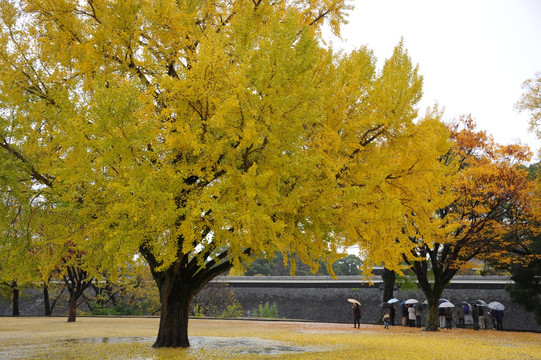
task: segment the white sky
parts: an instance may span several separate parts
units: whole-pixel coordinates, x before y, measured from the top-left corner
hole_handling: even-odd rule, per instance
[[[527,144],[537,153],[541,145],[541,141],[528,131],[528,114],[515,111],[513,107],[523,92],[522,83],[541,70],[541,0],[354,0],[355,10],[349,15],[349,23],[342,28],[342,40],[333,39],[333,46],[347,51],[364,45],[373,50],[381,67],[384,60],[391,56],[393,49],[403,37],[409,54],[414,63],[418,63],[424,79],[424,94],[420,107],[422,111],[436,102],[445,108],[445,121],[451,120],[463,114],[471,114],[480,128],[493,136],[498,143],[506,144],[520,142]]]

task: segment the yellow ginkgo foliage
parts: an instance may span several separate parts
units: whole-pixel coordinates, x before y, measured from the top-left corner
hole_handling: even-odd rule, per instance
[[[367,265],[384,261],[392,267],[413,246],[404,236],[404,215],[414,212],[426,223],[426,228],[416,223],[416,231],[430,231],[430,219],[445,200],[422,195],[439,191],[448,169],[436,160],[450,148],[446,130],[435,111],[419,119],[415,106],[422,94],[422,79],[401,42],[380,71],[376,71],[374,54],[364,47],[348,54],[335,54],[322,44],[321,28],[325,21],[338,33],[348,7],[343,0],[247,1],[151,0],[20,0],[1,3],[0,62],[0,147],[30,175],[53,216],[44,216],[41,225],[85,256],[85,272],[124,266],[138,253],[146,259],[160,292],[162,311],[156,347],[189,346],[187,330],[189,301],[210,279],[234,267],[241,267],[255,256],[281,251],[286,259],[294,253],[315,270],[323,262],[332,265],[342,247],[359,243]],[[59,217],[70,221],[58,224]]]

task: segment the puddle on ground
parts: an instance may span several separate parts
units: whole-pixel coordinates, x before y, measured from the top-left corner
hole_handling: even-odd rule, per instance
[[[249,337],[189,337],[190,341],[191,349],[212,350],[219,349],[232,354],[249,354],[276,355],[290,353],[312,352],[316,349],[291,345],[283,342]],[[71,347],[79,345],[90,344],[94,345],[103,344],[128,344],[133,343],[148,344],[149,349],[155,341],[155,337],[98,337],[94,338],[82,338],[61,340],[56,343],[62,348]],[[8,349],[4,348],[5,351],[0,351],[0,358],[14,359],[25,358],[25,355],[30,355],[45,350],[50,346],[55,346],[55,342],[48,344],[32,344],[15,346],[15,349]]]
[[[151,344],[155,341],[155,337],[98,337],[94,338],[86,338],[68,339],[59,341],[60,343],[79,344],[88,344],[109,343],[132,343],[134,342],[139,343],[143,343],[147,342]]]
[[[190,343],[193,348],[221,348],[223,349],[232,348],[233,352],[237,353],[254,354],[280,354],[294,352],[302,352],[313,351],[313,349],[302,347],[289,345],[281,342],[256,338],[242,337],[243,338],[205,337],[190,337]]]

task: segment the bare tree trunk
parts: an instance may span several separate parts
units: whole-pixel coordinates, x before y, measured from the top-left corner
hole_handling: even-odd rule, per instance
[[[80,268],[73,266],[67,266],[67,272],[64,276],[64,281],[69,292],[70,296],[69,301],[69,305],[68,322],[72,322],[76,321],[77,300],[83,294],[85,290],[91,283],[93,279],[88,277],[88,273]]]
[[[45,311],[45,316],[51,316],[52,312],[51,306],[50,305],[50,301],[48,289],[48,285],[44,283],[43,288],[43,292]]]
[[[54,310],[54,308],[59,299],[61,298],[63,294],[66,289],[66,288],[65,284],[61,289],[61,290],[53,299],[51,306],[50,305],[51,315]]]
[[[19,307],[19,289],[16,281],[13,281],[12,284],[13,299],[12,300],[12,316],[17,317],[15,316],[20,316]]]

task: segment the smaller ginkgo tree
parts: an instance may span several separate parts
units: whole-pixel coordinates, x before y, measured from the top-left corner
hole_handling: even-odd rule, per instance
[[[433,331],[438,329],[437,320],[438,301],[443,291],[460,269],[471,260],[476,259],[502,263],[509,261],[511,252],[529,241],[536,214],[532,206],[536,184],[529,177],[523,166],[531,157],[528,147],[517,145],[498,145],[483,131],[477,130],[474,121],[468,116],[449,126],[454,145],[450,152],[440,160],[451,165],[457,171],[451,176],[452,182],[440,192],[451,194],[453,201],[446,206],[439,209],[432,220],[434,231],[425,233],[421,237],[418,232],[409,233],[410,240],[415,246],[411,252],[404,255],[404,261],[415,274],[419,284],[428,301],[428,313],[426,329]],[[417,220],[414,213],[409,218],[414,224]]]

